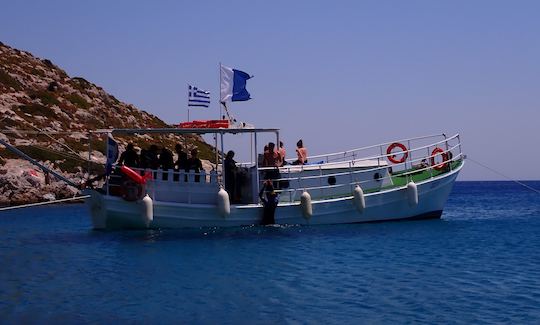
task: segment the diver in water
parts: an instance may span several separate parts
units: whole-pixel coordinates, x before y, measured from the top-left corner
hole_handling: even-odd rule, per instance
[[[279,200],[279,196],[274,190],[271,180],[266,180],[263,185],[259,194],[259,198],[261,199],[263,206],[263,218],[261,224],[266,225],[275,224],[275,219],[274,217],[276,208],[278,204]],[[262,196],[265,191],[266,193],[266,197]]]

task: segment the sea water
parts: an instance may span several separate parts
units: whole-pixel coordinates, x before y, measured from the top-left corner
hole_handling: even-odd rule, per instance
[[[83,205],[61,205],[0,212],[0,323],[198,323],[224,324],[285,323],[297,324],[312,323],[497,323],[538,324],[540,320],[540,194],[510,182],[457,182],[447,204],[441,220],[322,226],[252,227],[216,229],[92,232],[88,213]],[[540,190],[540,182],[526,182],[530,186]]]

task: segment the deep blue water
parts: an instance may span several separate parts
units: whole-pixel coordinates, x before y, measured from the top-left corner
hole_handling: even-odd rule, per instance
[[[93,232],[84,205],[64,205],[0,212],[0,323],[110,323],[114,321],[136,323],[218,323],[241,324],[264,323],[476,323],[540,323],[540,195],[511,182],[457,182],[441,220],[326,226],[293,226],[282,228],[251,227],[230,229]],[[526,182],[539,190],[540,182]]]

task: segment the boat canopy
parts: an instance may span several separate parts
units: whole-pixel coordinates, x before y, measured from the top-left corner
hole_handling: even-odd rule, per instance
[[[280,129],[274,128],[243,128],[245,129],[237,128],[239,129],[233,128],[154,128],[132,129],[99,129],[94,131],[90,131],[90,133],[99,134],[109,133],[110,134],[159,134],[163,133],[174,134],[226,134],[251,133],[278,133]]]

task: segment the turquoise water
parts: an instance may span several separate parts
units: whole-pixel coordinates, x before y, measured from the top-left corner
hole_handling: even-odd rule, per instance
[[[217,323],[240,324],[267,323],[496,323],[540,323],[540,195],[509,182],[457,182],[441,220],[328,226],[250,227],[223,230],[217,229],[105,232],[92,231],[87,211],[83,205],[65,205],[0,212],[0,323],[110,323],[115,321],[141,323]],[[540,182],[527,182],[531,186],[540,189]]]

